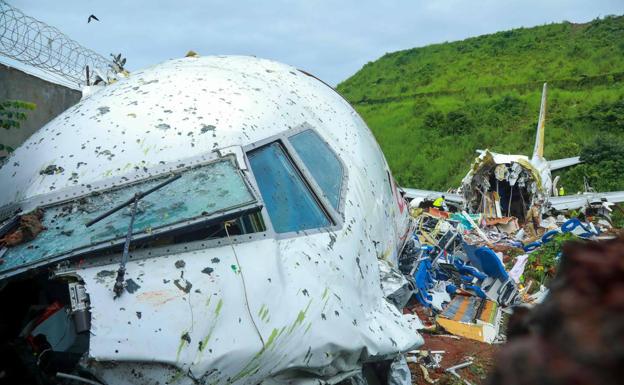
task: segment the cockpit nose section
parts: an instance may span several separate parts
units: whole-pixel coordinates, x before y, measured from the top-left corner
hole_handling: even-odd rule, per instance
[[[383,298],[377,259],[395,260],[409,232],[409,216],[374,137],[356,112],[334,90],[310,76],[288,66],[256,58],[220,57],[177,59],[137,73],[98,92],[46,125],[15,152],[13,160],[0,169],[0,178],[10,181],[8,189],[0,191],[0,202],[14,205],[0,207],[0,215],[42,211],[42,231],[26,243],[9,248],[0,267],[0,281],[36,275],[44,281],[51,270],[55,279],[82,284],[91,316],[88,333],[89,345],[83,362],[109,384],[144,383],[149,379],[182,383],[257,383],[291,368],[305,368],[320,377],[354,371],[366,360],[383,360],[415,347],[423,340],[403,321],[401,313]],[[113,292],[124,253],[128,257],[120,294]],[[144,191],[152,191],[136,201],[136,210],[125,204]]]

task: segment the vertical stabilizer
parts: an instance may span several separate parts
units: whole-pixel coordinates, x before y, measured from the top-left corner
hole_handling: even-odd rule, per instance
[[[544,83],[543,88],[539,117],[537,127],[536,138],[532,158],[537,159],[543,158],[544,142],[545,118],[546,113],[547,83]]]

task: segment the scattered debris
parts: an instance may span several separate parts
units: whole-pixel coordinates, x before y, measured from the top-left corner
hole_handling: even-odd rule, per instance
[[[450,373],[456,377],[461,380],[467,385],[471,385],[471,383],[461,377],[457,372],[457,370],[467,367],[473,364],[473,361],[466,361],[466,362],[447,368],[446,371]]]
[[[185,293],[187,294],[190,293],[191,289],[193,285],[189,281],[182,279],[177,279],[175,280],[174,281],[174,285],[179,289]]]
[[[45,228],[42,223],[44,212],[40,208],[27,214],[21,215],[18,221],[17,228],[9,232],[0,239],[0,247],[4,246],[9,247],[15,246],[32,240],[42,231],[46,229]]]
[[[437,380],[433,380],[430,376],[426,367],[422,365],[419,365],[420,368],[423,374],[423,376],[428,383],[433,384],[437,382]]]
[[[97,109],[100,115],[103,115],[109,112],[110,112],[110,107],[106,106],[101,106],[103,107],[98,107]]]
[[[437,318],[437,322],[446,330],[456,335],[488,343],[492,343],[498,334],[501,316],[501,312],[498,306],[495,302],[473,296],[467,296],[457,295]]]
[[[548,300],[550,283],[557,274],[564,244],[572,239],[582,242],[601,238],[610,233],[609,220],[600,223],[567,217],[568,212],[548,212],[545,217],[540,210],[535,210],[535,218],[528,218],[535,227],[529,230],[522,223],[528,219],[499,215],[495,203],[489,215],[484,212],[473,214],[451,208],[453,212],[421,202],[418,208],[412,206],[411,213],[415,221],[414,231],[399,260],[399,267],[409,284],[396,277],[389,278],[391,271],[382,270],[382,282],[388,298],[402,297],[408,300],[393,301],[398,307],[402,301],[407,303],[403,309],[404,317],[418,332],[449,340],[448,344],[459,347],[468,342],[498,347],[507,341],[506,325],[509,318],[518,309],[528,308]],[[421,351],[409,352],[407,358],[417,383],[435,383],[443,378],[444,374],[439,372],[443,356],[442,349],[434,350],[426,341]],[[471,370],[457,371],[472,365],[473,359],[466,360],[464,355],[451,362],[446,372],[466,384],[482,383],[486,373],[486,369],[474,367],[479,374],[467,379],[464,375]],[[494,350],[487,350],[490,357]],[[386,285],[394,283],[391,288]]]
[[[133,279],[127,279],[125,282],[125,289],[131,294],[135,293],[140,287]]]

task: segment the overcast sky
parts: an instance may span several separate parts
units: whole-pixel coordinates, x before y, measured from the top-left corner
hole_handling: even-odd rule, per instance
[[[234,54],[253,55],[283,62],[311,72],[334,86],[353,74],[369,61],[373,61],[388,52],[447,41],[451,41],[517,27],[526,27],[561,21],[584,22],[610,14],[624,14],[624,0],[306,0],[194,0],[137,0],[129,1],[77,0],[5,0],[29,15],[56,27],[80,43],[104,55],[121,52],[128,59],[127,67],[131,70],[149,66],[171,58],[180,57],[192,49],[201,55],[220,54]],[[89,14],[95,14],[101,21],[87,24]]]

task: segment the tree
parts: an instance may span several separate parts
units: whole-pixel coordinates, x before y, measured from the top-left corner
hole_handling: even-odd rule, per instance
[[[619,191],[624,190],[624,179],[620,176],[624,175],[624,140],[612,135],[607,136],[601,136],[583,146],[580,154],[580,158],[584,163],[573,167],[560,173],[568,191],[582,191],[584,178],[587,178],[591,186],[598,191]]]
[[[1,102],[0,103],[0,128],[3,128],[7,130],[20,128],[22,122],[27,119],[26,111],[33,111],[37,106],[33,103],[17,100],[6,100]],[[6,144],[0,143],[0,151],[4,150],[9,153],[13,152],[14,149]]]

